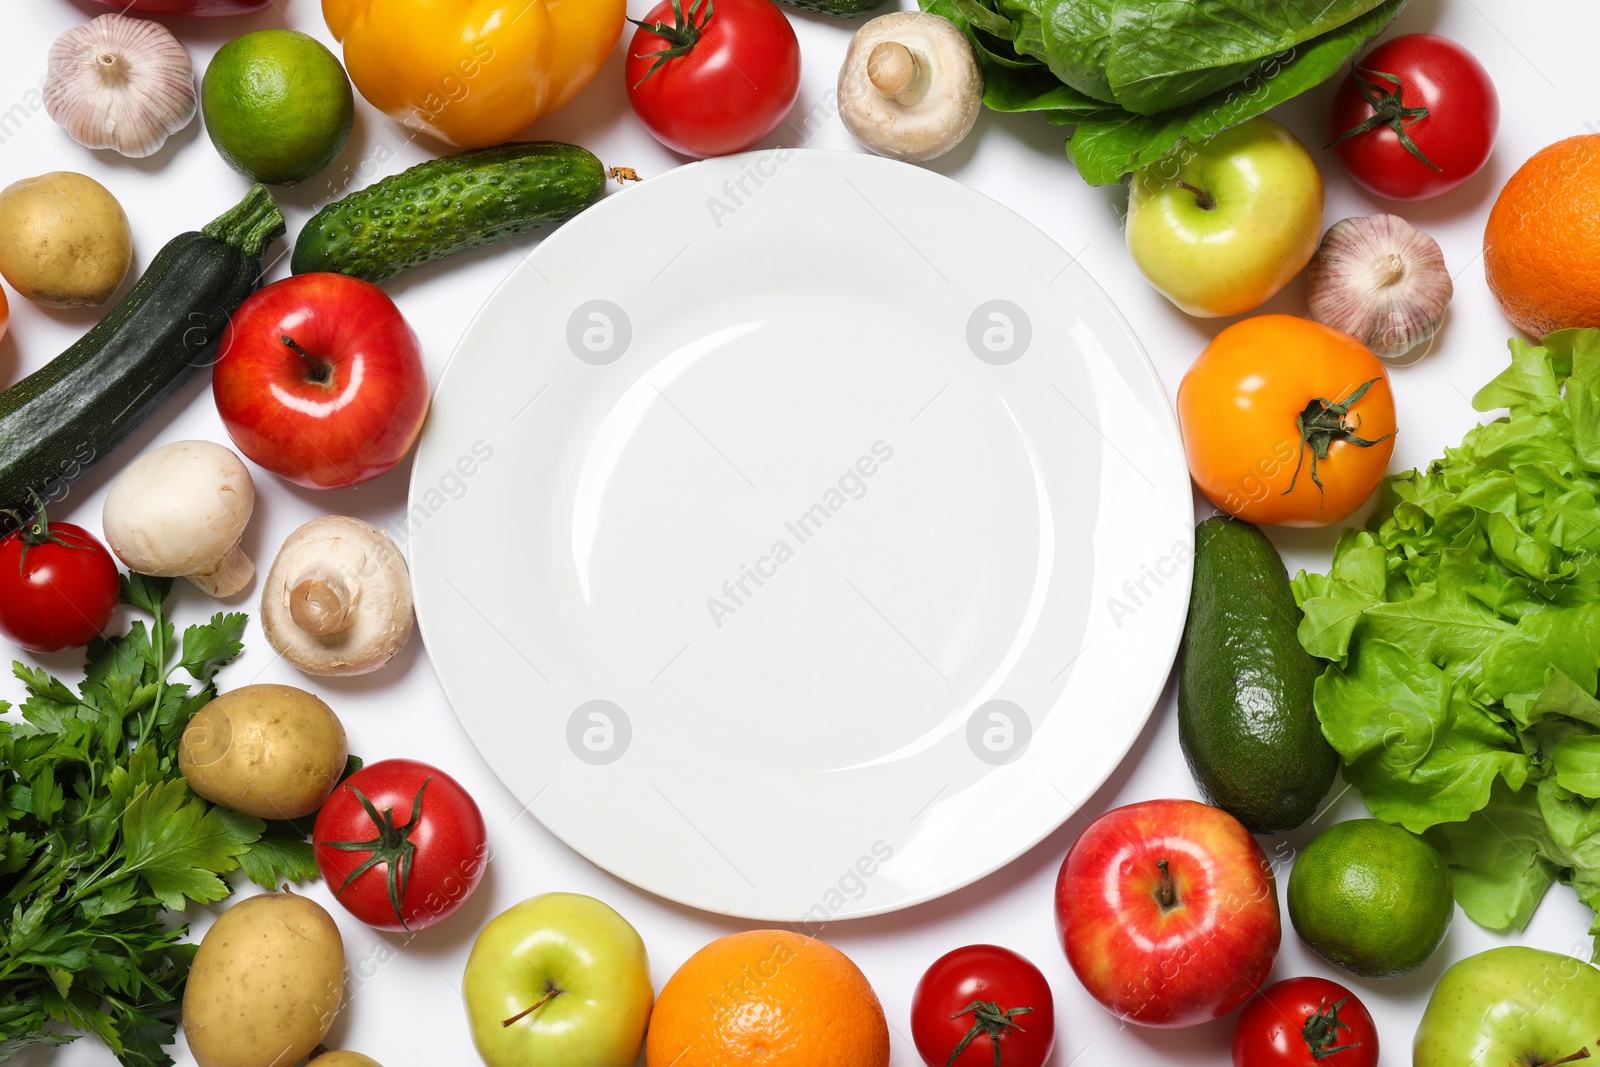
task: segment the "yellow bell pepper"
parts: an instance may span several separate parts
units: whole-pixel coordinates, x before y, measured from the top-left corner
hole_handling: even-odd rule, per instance
[[[625,0],[323,0],[323,15],[334,37],[343,43],[345,63],[354,85],[372,105],[405,125],[462,148],[486,147],[510,140],[538,118],[559,109],[589,82],[619,40],[625,19]]]

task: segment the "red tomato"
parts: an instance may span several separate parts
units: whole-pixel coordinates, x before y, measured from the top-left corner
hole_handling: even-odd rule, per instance
[[[337,898],[356,918],[380,930],[422,929],[441,921],[462,905],[479,883],[488,859],[485,825],[480,810],[462,786],[446,773],[416,760],[392,759],[366,766],[341,783],[319,811],[312,831],[317,867]]]
[[[630,44],[624,70],[631,107],[652,135],[675,152],[696,157],[724,155],[748,149],[772,132],[789,112],[798,96],[800,73],[800,53],[797,38],[784,13],[770,0],[694,0],[685,15],[681,0],[662,0],[638,26]]]
[[[1446,37],[1417,32],[1388,40],[1358,62],[1336,91],[1331,113],[1331,133],[1342,161],[1355,182],[1383,198],[1411,201],[1437,196],[1465,182],[1482,168],[1493,148],[1499,121],[1499,98],[1486,70],[1472,54]]]
[[[1012,950],[992,945],[974,945],[954,950],[934,962],[916,986],[912,1002],[912,1033],[918,1052],[929,1067],[1041,1067],[1050,1056],[1055,1033],[1053,999],[1047,980],[1035,965]]]
[[[1365,1007],[1350,991],[1337,983],[1316,977],[1289,978],[1266,988],[1244,1007],[1234,1027],[1232,1056],[1235,1067],[1375,1067],[1379,1059],[1379,1043],[1374,1021]]]
[[[107,549],[85,529],[69,523],[49,524],[42,510],[35,521],[0,540],[0,632],[23,648],[36,653],[52,653],[86,645],[104,631],[119,600],[120,580],[117,566]]]

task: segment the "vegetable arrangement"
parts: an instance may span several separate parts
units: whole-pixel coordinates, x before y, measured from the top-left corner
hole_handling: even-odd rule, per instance
[[[1117,183],[1127,174],[1153,164],[1185,142],[1197,142],[1262,113],[1330,78],[1405,6],[1406,0],[1266,0],[1246,5],[1152,4],[1127,0],[922,0],[922,9],[945,17],[967,30],[985,71],[985,105],[1000,111],[1041,111],[1054,124],[1075,126],[1066,149],[1085,181],[1095,185]]]
[[[1369,529],[1341,533],[1328,575],[1301,574],[1293,585],[1306,616],[1299,632],[1307,650],[1331,662],[1316,686],[1315,704],[1325,735],[1345,759],[1344,777],[1361,791],[1374,815],[1425,835],[1454,867],[1456,897],[1470,918],[1492,929],[1522,928],[1552,883],[1567,879],[1590,908],[1600,903],[1600,703],[1595,697],[1600,656],[1600,570],[1595,553],[1600,522],[1600,455],[1592,429],[1600,420],[1600,330],[1552,333],[1541,346],[1513,339],[1511,365],[1473,397],[1478,411],[1509,408],[1508,416],[1475,429],[1429,468],[1390,478]]]

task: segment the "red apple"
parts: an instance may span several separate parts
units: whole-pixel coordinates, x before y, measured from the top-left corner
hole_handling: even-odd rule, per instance
[[[417,337],[386,293],[368,282],[331,272],[298,275],[266,286],[248,298],[230,319],[213,376],[214,399],[227,431],[241,452],[264,468],[304,487],[325,489],[356,485],[389,471],[405,457],[420,432],[430,400]]]
[[[1183,1027],[1223,1017],[1249,999],[1266,979],[1281,943],[1281,923],[1275,881],[1267,856],[1244,826],[1221,809],[1187,800],[1155,800],[1113,809],[1090,825],[1069,851],[1058,876],[1055,899],[1057,926],[1069,961],[1082,984],[1109,1011],[1126,1020],[1153,1027]]]

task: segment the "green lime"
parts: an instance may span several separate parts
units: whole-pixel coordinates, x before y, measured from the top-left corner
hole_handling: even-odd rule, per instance
[[[1288,911],[1297,933],[1310,947],[1331,962],[1359,976],[1371,978],[1395,977],[1416,969],[1431,956],[1443,940],[1454,913],[1451,873],[1436,850],[1424,840],[1400,827],[1369,819],[1338,823],[1313,840],[1295,862],[1287,887]]]
[[[207,132],[220,155],[234,170],[259,183],[290,186],[318,174],[337,159],[348,141],[354,118],[354,99],[349,79],[337,58],[324,45],[306,34],[287,30],[264,30],[247,34],[224,45],[209,64],[201,88],[201,105]]]

